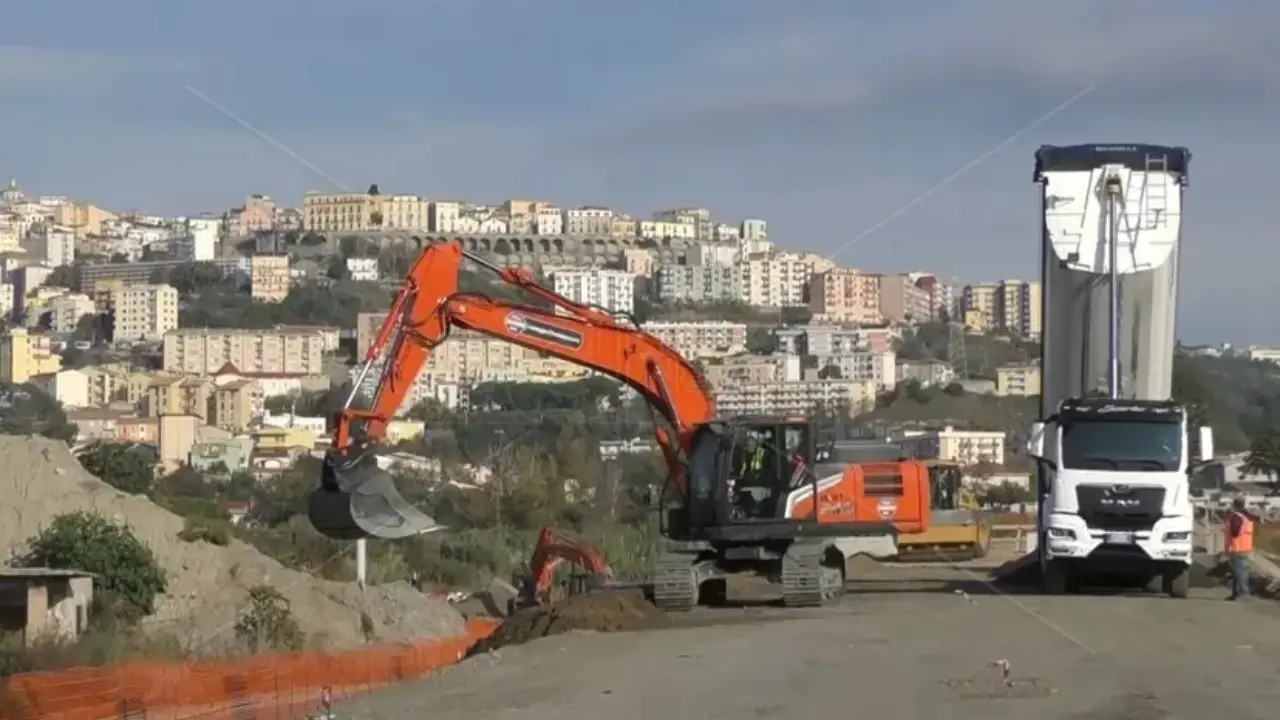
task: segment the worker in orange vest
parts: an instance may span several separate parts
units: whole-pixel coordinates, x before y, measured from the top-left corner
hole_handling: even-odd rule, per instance
[[[1225,529],[1225,547],[1232,579],[1232,593],[1228,599],[1233,601],[1250,597],[1248,559],[1254,548],[1255,518],[1247,512],[1244,498],[1238,497],[1233,500],[1232,511],[1226,518]]]

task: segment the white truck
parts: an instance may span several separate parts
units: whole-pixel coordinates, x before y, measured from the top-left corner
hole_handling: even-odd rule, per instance
[[[1043,590],[1057,594],[1074,590],[1084,578],[1106,574],[1140,578],[1176,598],[1188,595],[1195,520],[1188,486],[1190,470],[1213,457],[1211,429],[1191,427],[1187,411],[1171,398],[1182,202],[1190,156],[1186,149],[1151,145],[1044,146],[1037,152],[1035,180],[1043,192],[1041,419],[1030,428],[1027,451],[1038,463],[1039,514],[1037,551]]]

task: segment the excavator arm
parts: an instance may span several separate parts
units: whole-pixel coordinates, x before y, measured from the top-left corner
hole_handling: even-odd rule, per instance
[[[685,493],[684,460],[691,431],[715,417],[715,403],[699,370],[657,338],[603,310],[571,301],[539,285],[530,273],[520,268],[501,268],[466,252],[456,243],[428,245],[412,267],[366,357],[345,408],[338,413],[320,490],[313,494],[310,513],[314,526],[328,536],[346,539],[365,537],[402,538],[438,529],[434,521],[402,499],[389,475],[378,468],[374,451],[436,346],[445,341],[453,327],[471,330],[592,369],[625,383],[644,397],[655,414],[656,436],[680,494]],[[464,258],[496,273],[503,281],[550,305],[550,309],[493,299],[479,293],[459,291],[459,276]],[[380,372],[372,402],[362,410],[351,406],[374,369]]]

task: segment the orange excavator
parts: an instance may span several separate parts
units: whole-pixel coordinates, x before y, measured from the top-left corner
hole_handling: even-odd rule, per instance
[[[610,585],[614,578],[613,572],[602,554],[582,539],[566,531],[550,527],[542,529],[529,562],[528,573],[517,585],[519,593],[512,601],[509,613],[525,607],[543,605],[550,602],[557,570],[567,562],[577,570],[570,579],[569,594],[574,595],[604,588]]]
[[[929,528],[928,473],[915,472],[910,464],[847,464],[831,446],[821,447],[811,420],[803,417],[741,417],[718,419],[711,389],[693,364],[631,320],[566,298],[539,285],[528,270],[499,267],[451,242],[427,246],[411,269],[365,359],[346,407],[338,413],[320,484],[310,499],[309,518],[318,531],[333,538],[405,538],[439,529],[434,520],[407,503],[375,461],[378,446],[433,349],[446,341],[451,328],[468,329],[583,366],[626,383],[646,399],[654,415],[656,438],[670,469],[669,479],[658,501],[663,535],[671,542],[653,569],[653,597],[660,609],[679,610],[723,602],[729,575],[753,572],[781,585],[784,604],[797,608],[831,603],[844,593],[846,560],[868,539],[895,542],[899,533],[917,533]],[[459,273],[465,259],[497,274],[501,280],[553,307],[545,309],[458,290]],[[359,389],[379,362],[381,375],[369,408],[351,407]]]

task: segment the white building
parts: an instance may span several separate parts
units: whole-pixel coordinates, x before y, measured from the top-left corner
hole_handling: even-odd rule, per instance
[[[173,240],[172,244],[174,253],[178,258],[188,262],[200,262],[211,261],[216,258],[221,220],[217,218],[187,218],[181,235]]]
[[[965,465],[984,463],[1003,465],[1005,460],[1005,433],[1001,431],[961,430],[948,426],[940,430],[908,431],[901,441],[904,449],[911,456],[949,461]]]
[[[113,340],[117,342],[134,342],[142,340],[159,340],[168,332],[178,328],[178,313],[179,295],[176,289],[166,284],[129,286],[115,291],[113,297],[115,313]]]
[[[377,258],[351,257],[346,258],[346,267],[348,276],[350,280],[358,282],[377,282],[380,276]]]
[[[630,313],[634,312],[634,295],[635,275],[624,271],[597,269],[556,270],[552,275],[553,288],[556,293],[579,303],[603,308],[609,311]]]
[[[75,257],[75,232],[68,228],[56,225],[46,227],[44,231],[44,263],[51,267],[55,267],[73,264]]]
[[[538,207],[533,219],[533,232],[538,235],[560,235],[564,233],[564,214],[558,207]]]
[[[51,328],[55,333],[68,334],[75,331],[81,318],[96,313],[95,303],[88,296],[76,293],[68,293],[52,299],[48,304],[48,309],[52,316],[52,324]]]
[[[765,384],[737,384],[717,389],[715,396],[720,413],[727,416],[738,415],[808,415],[817,412],[842,410],[851,415],[874,406],[877,388],[871,381],[819,380],[802,380]]]

